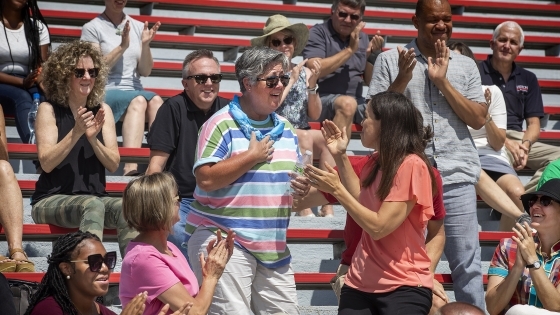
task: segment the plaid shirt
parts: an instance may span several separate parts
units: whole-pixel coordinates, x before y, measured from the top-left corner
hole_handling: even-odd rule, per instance
[[[434,132],[434,139],[426,148],[425,153],[432,162],[436,162],[436,166],[442,177],[444,185],[465,183],[474,184],[478,181],[481,169],[478,154],[466,124],[457,115],[443,94],[430,80],[427,73],[428,64],[427,59],[420,51],[414,40],[405,46],[406,50],[414,47],[417,63],[413,71],[413,75],[404,92],[423,116],[424,125],[431,125]],[[476,65],[472,59],[451,51],[447,73],[447,78],[454,88],[468,99],[475,102],[484,103],[485,101],[482,91],[480,74]],[[380,54],[375,63],[373,75],[368,92],[368,98],[376,94],[387,90],[395,80],[399,72],[398,63],[399,54],[396,48]]]
[[[516,258],[517,248],[516,242],[509,238],[502,239],[493,256],[488,272],[488,276],[497,276],[505,278],[513,267]],[[536,289],[533,285],[528,268],[525,268],[518,283],[516,290],[511,299],[507,307],[500,313],[503,314],[512,306],[518,304],[526,304],[542,308],[543,306],[537,295]],[[556,288],[560,285],[560,241],[554,244],[551,250],[551,258],[545,258],[547,254],[542,252],[538,236],[536,235],[534,238],[537,250],[537,255],[547,276]]]

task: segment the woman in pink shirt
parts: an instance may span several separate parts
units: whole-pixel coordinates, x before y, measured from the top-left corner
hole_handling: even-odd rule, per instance
[[[434,214],[432,199],[437,187],[431,166],[424,152],[427,142],[432,136],[431,127],[423,127],[421,114],[403,94],[392,92],[383,92],[374,96],[367,106],[366,115],[362,123],[361,141],[364,146],[378,151],[372,156],[376,160],[370,172],[362,172],[360,178],[353,171],[346,152],[348,140],[345,130],[340,131],[331,121],[325,121],[322,130],[329,149],[335,160],[341,176],[329,165],[326,172],[310,165],[306,169],[306,173],[313,187],[333,195],[363,229],[362,236],[352,260],[340,297],[339,314],[428,314],[431,306],[433,281],[430,269],[430,260],[426,252],[424,234],[428,221]]]
[[[137,230],[140,234],[128,244],[122,265],[119,292],[120,299],[124,308],[139,293],[146,292],[147,296],[144,315],[156,315],[165,303],[170,305],[169,314],[180,309],[187,303],[194,304],[188,314],[206,314],[211,303],[216,285],[233,251],[233,239],[235,235],[231,230],[225,240],[218,231],[218,239],[211,240],[207,248],[208,257],[204,257],[202,252],[199,257],[202,268],[203,279],[200,287],[186,259],[175,245],[166,240],[175,223],[179,221],[178,211],[180,199],[176,182],[170,173],[157,173],[139,177],[129,182],[123,194],[123,215],[129,226]]]

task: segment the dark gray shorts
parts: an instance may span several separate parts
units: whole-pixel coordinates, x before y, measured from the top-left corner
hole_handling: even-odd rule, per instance
[[[322,106],[322,111],[320,116],[317,121],[321,122],[326,119],[332,120],[335,115],[334,103],[337,97],[341,96],[341,94],[327,94],[319,96],[321,100]],[[362,97],[357,99],[358,108],[354,116],[353,122],[360,125],[365,116],[366,104],[366,99]]]

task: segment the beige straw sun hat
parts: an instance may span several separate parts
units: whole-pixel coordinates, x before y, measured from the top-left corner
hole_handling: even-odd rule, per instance
[[[309,31],[306,25],[303,23],[290,24],[289,20],[285,16],[277,14],[269,17],[263,29],[263,35],[252,39],[251,44],[252,47],[265,46],[267,45],[267,38],[271,35],[280,31],[286,29],[290,30],[294,35],[296,41],[296,45],[294,48],[294,56],[301,54],[307,42],[309,35]]]

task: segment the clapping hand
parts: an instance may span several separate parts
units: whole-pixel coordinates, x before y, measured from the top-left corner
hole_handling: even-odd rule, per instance
[[[86,108],[80,106],[78,109],[74,118],[75,120],[75,125],[74,129],[81,135],[85,133],[88,128],[93,125],[92,121],[94,118],[94,114]]]
[[[486,105],[489,107],[491,105],[492,99],[492,94],[490,89],[486,87],[484,95],[485,97]]]
[[[120,45],[123,50],[125,50],[129,47],[130,39],[130,22],[131,21],[127,20],[123,29],[121,33],[121,43]]]
[[[374,35],[368,45],[368,54],[375,52],[373,51],[381,50],[383,46],[384,42],[384,38],[381,36],[380,35],[380,31],[378,30],[376,35]]]
[[[435,61],[432,57],[428,57],[428,76],[431,81],[437,86],[446,79],[446,77],[449,61],[450,49],[446,45],[445,40],[439,40],[439,38],[435,44],[435,52],[436,50]]]
[[[216,279],[220,278],[226,265],[234,250],[234,242],[235,233],[231,230],[229,231],[226,239],[222,238],[220,229],[217,233],[217,238],[210,241],[207,246],[208,257],[204,258],[204,254],[200,252],[199,256],[203,277],[212,277]]]
[[[359,47],[359,39],[360,31],[364,28],[366,23],[362,21],[354,28],[350,35],[350,39],[349,46],[351,49],[354,54],[358,49]]]
[[[417,62],[415,53],[414,48],[406,49],[402,48],[401,46],[397,46],[397,50],[399,55],[398,62],[399,71],[398,76],[404,80],[406,80],[407,84],[411,80],[413,75],[413,71]]]
[[[327,193],[332,194],[338,189],[342,186],[339,176],[337,171],[326,162],[324,164],[326,171],[324,171],[312,165],[307,165],[304,172],[309,181],[311,186],[319,190]]]
[[[104,124],[105,120],[105,112],[103,108],[100,108],[97,113],[89,123],[89,127],[86,129],[85,133],[87,138],[90,139],[95,139],[95,138],[101,130]]]
[[[523,222],[523,226],[518,222],[513,229],[515,235],[511,237],[517,244],[517,256],[521,255],[525,265],[533,263],[538,260],[536,252],[536,246],[533,238],[531,226],[527,222]],[[517,262],[518,257],[516,257],[516,264]]]
[[[346,127],[343,127],[342,132],[333,122],[329,120],[325,120],[321,129],[321,131],[326,142],[329,152],[334,156],[340,155],[346,153],[346,151],[349,141],[346,131]]]
[[[147,292],[142,292],[134,297],[121,312],[121,315],[141,315],[144,313],[146,300],[147,300]],[[184,305],[177,310],[171,315],[188,315],[189,312],[193,304],[189,302]],[[169,304],[165,304],[157,315],[165,315],[169,310]]]
[[[148,24],[147,20],[144,24],[144,28],[142,32],[142,36],[141,38],[143,47],[144,46],[146,46],[150,44],[150,43],[154,38],[161,24],[158,20],[155,24],[151,29],[148,28]]]
[[[315,87],[319,78],[320,73],[321,69],[321,63],[320,59],[316,58],[318,59],[314,59],[310,66],[309,64],[308,66],[309,70],[310,70],[311,74],[308,78],[308,87]]]

